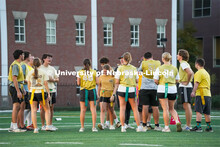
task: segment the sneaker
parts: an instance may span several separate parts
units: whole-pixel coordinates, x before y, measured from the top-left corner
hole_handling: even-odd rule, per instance
[[[182,129],[184,131],[190,131],[191,128],[192,130],[192,128],[185,125]]]
[[[136,129],[128,124],[127,127],[127,129]]]
[[[27,126],[27,130],[33,130],[34,128],[32,123],[31,125]]]
[[[121,132],[126,132],[125,126],[121,126]]]
[[[115,127],[112,125],[110,125],[109,130],[115,130]]]
[[[121,123],[119,122],[117,122],[115,126],[116,128],[120,128],[121,127]]]
[[[208,127],[204,130],[207,132],[213,132],[213,131],[212,127]]]
[[[154,130],[157,131],[162,131],[163,128],[159,126],[160,127],[155,126]]]
[[[15,129],[12,129],[11,133],[12,132],[17,132],[15,133],[20,132],[26,132],[28,130],[17,129],[19,128]]]
[[[147,132],[148,129],[146,125],[145,127],[142,128],[145,129]]]
[[[176,127],[177,132],[182,132],[181,123],[177,123],[176,125],[177,129]]]
[[[41,129],[42,131],[46,131],[46,126],[42,126]]]
[[[146,132],[147,130],[148,129],[144,128],[142,126],[139,128],[140,127],[136,128],[136,132]]]
[[[51,125],[53,129],[58,130],[58,128],[52,125]]]
[[[102,124],[98,124],[98,128],[101,130],[104,130],[104,125]]]
[[[25,125],[23,128],[20,128],[18,129],[25,130],[27,131],[27,129]]]
[[[164,128],[163,127],[162,132],[171,132],[170,128],[166,129]]]
[[[35,128],[34,131],[34,133],[39,133],[39,129],[37,128]]]
[[[200,126],[199,129],[196,125],[194,128],[190,129],[191,132],[195,132],[193,131],[198,132],[203,132],[202,128]]]
[[[79,132],[84,132],[85,128],[81,128],[80,127]]]
[[[92,128],[92,132],[97,132],[99,131],[95,128]]]
[[[105,122],[104,127],[105,128],[109,128],[109,124],[106,124]]]
[[[13,128],[9,128],[8,131],[9,132],[13,132]]]
[[[148,126],[147,127],[148,130],[153,130],[154,128],[150,125]]]
[[[56,131],[56,129],[51,125],[47,126],[46,127],[46,131]]]

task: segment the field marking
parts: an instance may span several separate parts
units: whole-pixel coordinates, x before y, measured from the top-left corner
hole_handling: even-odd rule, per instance
[[[118,145],[125,146],[163,146],[163,145],[149,144],[132,144],[126,143],[122,143]]]
[[[0,144],[12,144],[9,142],[0,142]]]
[[[45,142],[45,144],[83,144],[83,142]]]

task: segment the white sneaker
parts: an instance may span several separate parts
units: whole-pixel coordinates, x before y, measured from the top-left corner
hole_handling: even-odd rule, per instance
[[[118,121],[115,125],[116,129],[117,128],[121,127],[121,123],[119,122]]]
[[[124,127],[127,131],[128,127],[128,126],[125,122],[124,124]]]
[[[146,126],[142,128],[147,131],[148,129],[148,127]]]
[[[58,128],[52,125],[51,125],[53,129],[58,130]]]
[[[121,126],[121,132],[126,132],[125,126]]]
[[[164,128],[163,127],[162,132],[171,132],[170,128],[166,129]]]
[[[35,128],[33,133],[39,133],[39,129],[37,128]]]
[[[112,125],[110,125],[109,130],[115,130],[115,127]]]
[[[157,131],[162,131],[163,128],[159,126],[160,127],[155,126],[154,130]]]
[[[98,124],[98,128],[101,130],[105,130],[103,129],[105,128],[103,124]]]
[[[56,131],[56,129],[51,126],[53,125],[48,125],[50,126],[46,126],[46,131]]]
[[[189,130],[193,128],[186,125],[181,129],[184,131],[191,131]]]
[[[85,128],[80,128],[79,132],[84,132]]]
[[[41,129],[42,131],[46,131],[46,126],[42,126]]]
[[[26,132],[27,130],[20,129],[16,128],[18,129],[12,129],[11,133],[12,132],[17,132],[15,133],[20,132]]]
[[[109,124],[106,124],[105,122],[104,128],[109,128]]]
[[[146,129],[141,126],[141,127],[136,128],[136,132],[146,132],[148,130]]]
[[[127,129],[136,129],[128,124],[127,127]]]
[[[8,131],[9,132],[13,132],[13,128],[9,128]]]
[[[92,132],[97,132],[99,131],[95,128],[92,128]]]

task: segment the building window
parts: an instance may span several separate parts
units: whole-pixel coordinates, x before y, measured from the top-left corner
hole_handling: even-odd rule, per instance
[[[76,45],[85,45],[85,23],[81,22],[77,22],[76,25],[76,34],[77,32],[76,37]]]
[[[15,42],[21,43],[25,43],[25,19],[15,19],[14,21],[15,35]]]
[[[46,20],[46,40],[47,44],[56,44],[56,21],[54,20]]]
[[[220,67],[220,36],[218,36],[214,38],[214,67]]]
[[[194,1],[193,6],[194,10],[193,11],[193,16],[196,17],[201,17],[210,16],[211,14],[211,0],[194,0],[193,3]]]
[[[113,42],[112,43],[113,38],[112,40],[113,37],[112,24],[105,24],[103,25],[104,37],[104,45],[107,46],[112,46]]]
[[[165,26],[160,25],[158,26],[157,27],[157,47],[163,47],[163,45],[161,41],[161,38],[166,38],[165,31],[166,30]]]
[[[139,25],[132,25],[130,26],[131,38],[131,46],[133,46],[138,47],[139,45]]]

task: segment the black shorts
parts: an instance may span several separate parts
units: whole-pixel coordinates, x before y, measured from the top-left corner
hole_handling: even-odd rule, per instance
[[[15,88],[16,87],[10,86],[9,87],[9,93],[12,99],[13,104],[16,103],[22,104],[21,103],[25,100],[23,98],[19,99],[17,96],[17,92]],[[22,92],[20,88],[18,89]]]
[[[185,103],[190,103],[191,105],[191,96],[192,88],[188,87],[179,87],[178,90],[178,95],[180,99],[181,97],[182,104]]]
[[[138,112],[142,112],[142,105],[138,105]]]
[[[56,93],[54,92],[52,93],[50,93],[51,99],[51,101],[49,101],[49,105],[50,104],[52,100],[52,104],[55,104],[56,102]]]
[[[142,105],[148,105],[155,106],[159,106],[159,100],[157,98],[157,90],[149,90],[141,89],[139,92],[139,104]]]
[[[27,91],[25,97],[24,95],[25,105],[25,109],[31,109],[29,100],[31,99],[29,99],[30,95],[29,97],[30,93],[28,92]]]
[[[195,112],[199,112],[199,113],[203,114],[203,113],[207,115],[210,115],[211,109],[211,97],[207,96],[204,96],[205,101],[205,105],[202,104],[201,96],[196,96],[195,103]]]
[[[128,93],[128,98],[135,98],[135,94],[136,96],[135,92],[130,92],[132,93]],[[125,94],[127,93],[123,92],[118,92],[118,96],[125,97]]]
[[[172,94],[169,94],[168,92],[167,96],[168,100],[176,100],[177,98],[177,94],[176,93]],[[160,99],[165,99],[165,93],[157,93],[157,98]]]
[[[93,90],[88,90],[88,101],[94,101],[94,95],[95,95],[97,99],[97,94],[95,90],[95,94]],[[80,100],[81,102],[85,102],[85,89],[81,90],[80,91]]]
[[[38,102],[43,101],[42,93],[34,93],[34,96],[33,101],[37,101]],[[48,98],[46,92],[44,95],[45,100]],[[31,92],[30,95],[31,96]],[[31,99],[31,97],[29,98]]]
[[[103,102],[110,103],[110,97],[100,97],[100,100],[98,101]]]

